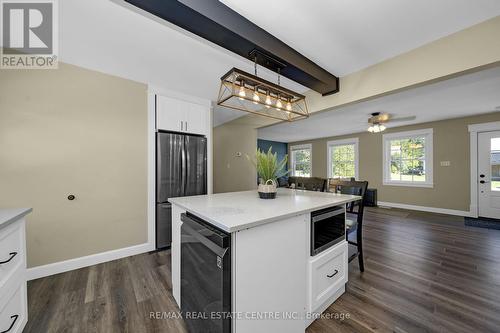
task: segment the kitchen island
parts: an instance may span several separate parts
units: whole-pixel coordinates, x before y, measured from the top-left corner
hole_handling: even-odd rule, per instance
[[[345,239],[345,204],[361,198],[357,196],[287,189],[279,189],[276,199],[260,200],[256,191],[248,191],[175,198],[169,200],[172,204],[172,282],[173,296],[183,312],[189,328],[194,332],[206,330],[237,333],[250,332],[304,332],[308,325],[344,292],[347,279],[347,243]]]

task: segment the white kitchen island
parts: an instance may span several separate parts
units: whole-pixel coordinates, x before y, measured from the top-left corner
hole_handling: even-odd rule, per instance
[[[172,213],[172,280],[173,296],[182,309],[181,282],[181,215],[187,212],[230,235],[231,331],[235,333],[254,332],[304,332],[306,328],[315,318],[344,293],[347,280],[347,243],[344,238],[332,246],[313,256],[311,252],[311,212],[316,212],[333,207],[345,220],[345,204],[361,198],[357,196],[286,189],[279,189],[277,199],[260,200],[256,191],[248,191],[175,198],[168,200],[173,204]]]

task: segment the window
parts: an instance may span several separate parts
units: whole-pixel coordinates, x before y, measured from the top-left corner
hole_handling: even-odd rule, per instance
[[[331,141],[328,142],[327,147],[327,154],[328,158],[327,162],[328,178],[349,178],[353,177],[358,179],[358,162],[359,158],[358,151],[358,138],[351,138],[351,139]]]
[[[305,145],[295,146],[291,146],[290,151],[291,149],[291,176],[307,177],[311,177],[312,163],[311,164],[312,156],[312,147],[310,143]]]
[[[383,135],[384,153],[384,185],[416,186],[419,187],[433,187],[433,129],[425,129],[423,130],[395,133]]]

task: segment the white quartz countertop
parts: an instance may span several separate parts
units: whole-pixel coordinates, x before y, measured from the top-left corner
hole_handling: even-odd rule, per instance
[[[32,208],[11,208],[7,209],[0,209],[0,229],[4,228],[5,227],[15,221],[32,212]]]
[[[201,218],[226,232],[233,232],[271,222],[317,210],[358,200],[358,196],[298,190],[279,188],[276,199],[260,199],[256,190],[252,191],[234,192],[184,197],[170,198],[170,202]]]

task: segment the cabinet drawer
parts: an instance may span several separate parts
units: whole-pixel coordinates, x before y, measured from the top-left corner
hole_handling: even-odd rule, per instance
[[[20,267],[24,268],[25,264],[24,229],[24,221],[20,220],[0,230],[0,289],[2,289],[5,284]]]
[[[27,321],[27,296],[26,283],[23,282],[7,301],[0,309],[0,332],[17,333],[22,332]]]
[[[348,253],[347,242],[343,242],[312,259],[309,264],[309,311],[314,311],[338,291],[347,281],[347,269]]]

